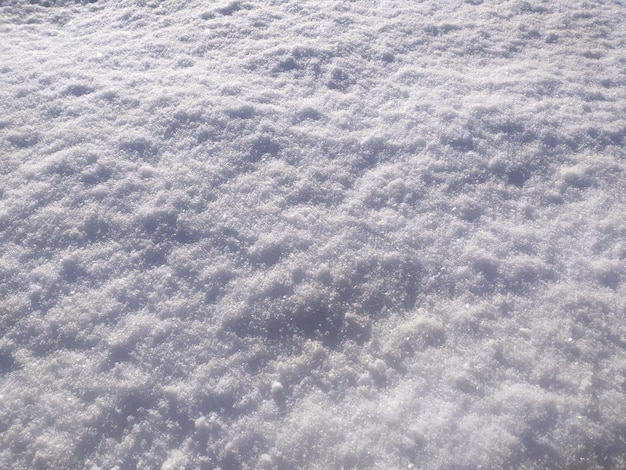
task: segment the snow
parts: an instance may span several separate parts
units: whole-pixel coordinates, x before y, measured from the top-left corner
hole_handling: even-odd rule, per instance
[[[623,468],[626,464],[626,261],[626,55],[626,7],[620,1],[393,1],[286,0],[250,1],[11,0],[0,5],[0,468],[170,469],[413,468],[449,469],[500,468]]]

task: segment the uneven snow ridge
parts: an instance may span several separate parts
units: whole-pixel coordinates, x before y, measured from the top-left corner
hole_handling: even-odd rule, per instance
[[[455,469],[624,469],[626,465],[626,9],[622,1],[362,0],[145,1],[141,0],[8,0],[0,2],[0,467],[8,469]]]

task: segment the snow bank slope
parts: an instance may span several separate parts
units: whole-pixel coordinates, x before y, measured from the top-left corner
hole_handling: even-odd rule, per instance
[[[0,3],[0,465],[4,468],[439,468],[620,468],[626,465],[625,259],[626,9],[618,2],[469,1],[462,2],[342,1],[40,1]]]

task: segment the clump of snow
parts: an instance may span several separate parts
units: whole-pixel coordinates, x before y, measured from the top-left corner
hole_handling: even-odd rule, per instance
[[[623,418],[626,414],[625,169],[624,7],[618,3],[512,1],[419,2],[267,1],[48,1],[0,2],[0,404],[0,467],[5,468],[437,468],[620,468],[626,465]]]

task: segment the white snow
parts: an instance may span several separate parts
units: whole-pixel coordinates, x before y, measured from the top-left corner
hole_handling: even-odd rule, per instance
[[[238,469],[347,468],[499,469],[503,468],[610,469],[626,468],[626,4],[620,1],[521,1],[269,0],[265,1],[0,0],[0,467],[15,469]]]

